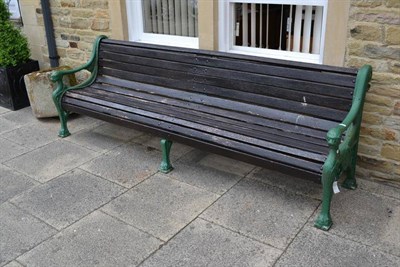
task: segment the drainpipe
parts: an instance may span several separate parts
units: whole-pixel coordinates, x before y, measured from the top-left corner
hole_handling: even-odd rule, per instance
[[[59,59],[57,52],[54,34],[53,24],[50,7],[49,0],[40,0],[41,4],[44,22],[45,29],[48,48],[50,63],[51,67],[58,67],[59,65],[58,59]]]

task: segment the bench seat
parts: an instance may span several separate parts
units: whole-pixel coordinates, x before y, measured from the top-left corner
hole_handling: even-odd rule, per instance
[[[365,67],[360,77],[358,70],[229,54],[225,53],[168,47],[111,40],[100,36],[95,45],[92,60],[82,68],[92,72],[91,77],[81,85],[67,88],[62,82],[62,76],[74,71],[57,72],[53,74],[53,80],[58,82],[58,87],[53,96],[59,111],[62,124],[60,136],[67,136],[66,119],[68,113],[75,112],[156,134],[165,141],[177,141],[206,150],[265,167],[274,169],[318,182],[324,182],[324,176],[329,176],[330,190],[324,184],[324,200],[329,205],[324,215],[322,229],[329,229],[331,224],[329,209],[333,181],[345,170],[349,173],[347,184],[351,187],[355,187],[354,173],[362,106],[370,77],[370,67]],[[170,170],[168,154],[171,145],[163,147],[165,157],[163,163]],[[358,82],[359,92],[355,91]]]

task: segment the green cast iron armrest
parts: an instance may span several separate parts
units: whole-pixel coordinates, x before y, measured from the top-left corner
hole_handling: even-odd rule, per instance
[[[364,65],[359,71],[357,75],[352,105],[350,111],[342,122],[336,127],[329,130],[327,134],[327,139],[329,146],[336,149],[338,148],[343,134],[348,128],[354,124],[361,114],[364,103],[366,93],[369,88],[369,82],[372,76],[372,69],[370,65]],[[354,134],[353,134],[348,137],[354,137]],[[358,124],[362,123],[359,120]],[[354,126],[359,127],[359,124]]]
[[[63,83],[63,77],[66,75],[73,74],[80,71],[85,70],[89,70],[87,71],[91,72],[91,76],[85,81],[81,84],[66,88],[66,86],[62,86],[64,90],[63,91],[71,90],[84,87],[91,84],[93,82],[97,75],[97,70],[98,52],[100,41],[108,37],[101,35],[96,38],[96,39],[94,43],[92,52],[91,57],[88,62],[76,68],[68,70],[63,70],[55,71],[51,74],[50,79],[58,84],[57,90],[60,86],[59,82],[60,83]]]
[[[61,124],[61,128],[59,132],[59,137],[66,137],[70,135],[67,126],[67,120],[69,112],[64,110],[62,106],[61,100],[66,91],[80,89],[88,86],[92,84],[97,77],[98,69],[98,63],[99,47],[101,40],[107,38],[106,36],[102,35],[96,38],[93,48],[91,57],[89,61],[81,66],[70,70],[65,70],[55,71],[51,74],[50,79],[57,84],[56,88],[53,93],[52,96],[55,105],[58,112]],[[91,72],[91,76],[80,84],[68,86],[63,83],[63,77],[66,75],[73,74],[82,70],[87,70]]]

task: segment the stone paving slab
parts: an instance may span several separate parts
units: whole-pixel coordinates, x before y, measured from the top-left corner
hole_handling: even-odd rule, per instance
[[[10,112],[10,110],[3,107],[0,107],[0,115],[3,114],[8,113],[6,112]]]
[[[100,125],[104,123],[103,121],[93,118],[76,114],[71,114],[68,119],[68,128],[72,135],[77,133],[82,130],[91,128],[97,125]],[[58,118],[47,118],[38,120],[36,122],[46,128],[55,135],[57,136],[60,128],[60,122]]]
[[[377,195],[361,190],[343,190],[341,193],[334,195],[331,209],[331,213],[334,223],[329,232],[333,234],[371,246],[398,256],[400,256],[400,200]]]
[[[73,170],[42,185],[38,186],[32,190],[25,193],[11,200],[11,202],[39,218],[59,230],[73,223],[114,198],[126,190],[122,187],[101,178],[92,175],[81,170]]]
[[[184,182],[207,190],[217,194],[222,194],[225,192],[238,182],[246,174],[253,168],[253,166],[245,163],[240,162],[220,156],[203,152],[198,150],[194,150],[174,164],[174,170],[167,175],[170,177]],[[229,168],[228,163],[232,166],[236,166],[243,167],[236,174],[234,168]]]
[[[51,236],[56,233],[56,230],[7,202],[0,205],[0,237],[1,241],[0,250],[0,266],[5,264],[11,261],[20,255],[24,253]]]
[[[0,163],[4,162],[11,159],[23,154],[31,150],[27,148],[17,144],[9,140],[4,139],[0,137]]]
[[[200,166],[217,170],[227,173],[233,174],[234,175],[243,176],[247,175],[250,171],[254,169],[253,165],[240,161],[226,157],[215,154],[210,153],[199,150],[195,150],[190,153],[180,160],[181,163],[189,164],[196,163]]]
[[[201,215],[202,218],[233,230],[280,249],[284,249],[308,220],[319,204],[319,201],[279,189],[251,179],[245,179],[239,183],[224,195]]]
[[[16,112],[10,112],[6,114],[3,114],[2,118],[6,119],[17,124],[21,126],[38,122],[38,118],[37,120],[33,115],[31,107],[27,107],[22,109],[21,109]]]
[[[51,131],[47,128],[40,124],[30,124],[18,128],[2,135],[2,137],[18,144],[25,147],[32,148],[37,148],[53,142],[60,139],[55,132]]]
[[[99,211],[96,211],[89,215],[33,249],[17,259],[21,263],[28,266],[48,267],[57,266],[129,266],[136,266],[153,252],[158,249],[162,242],[134,228]]]
[[[264,267],[271,266],[278,258],[281,255],[282,251],[250,239],[211,223],[205,221],[201,219],[197,219],[185,228],[185,229],[172,239],[151,257],[144,262],[143,267],[157,266],[173,267],[180,266],[203,267],[201,266],[230,267],[236,266],[243,267],[247,266],[252,267]]]
[[[161,142],[161,138],[153,135],[147,134],[145,134],[135,139],[134,138],[133,142],[139,144],[140,144],[146,147],[153,148],[157,150],[161,151],[161,147],[160,142]],[[174,142],[171,149],[170,153],[170,157],[173,165],[175,161],[185,155],[192,150],[193,150],[193,148],[180,143]]]
[[[13,261],[8,264],[3,267],[25,267],[16,261]]]
[[[258,168],[247,177],[267,184],[272,186],[281,188],[284,190],[307,196],[312,198],[322,200],[322,184],[318,183],[304,179],[299,178],[276,171],[268,169],[262,168]]]
[[[151,149],[150,150],[143,146],[136,144],[127,144],[116,148],[80,167],[80,168],[109,180],[117,183],[127,188],[130,188],[144,180],[158,171],[161,161],[161,152]]]
[[[358,185],[358,189],[366,190],[367,191],[372,192],[372,193],[386,196],[395,198],[400,200],[400,188],[397,188],[392,186],[381,184],[374,182],[362,179],[358,179],[357,181]]]
[[[1,164],[0,165],[0,204],[17,195],[39,184],[38,182],[9,168]]]
[[[0,134],[4,134],[5,133],[13,130],[21,126],[18,125],[18,124],[12,121],[5,119],[1,116],[0,117]]]
[[[122,144],[127,142],[136,137],[143,135],[143,133],[132,129],[108,123],[103,123],[105,124],[97,125],[90,129],[84,130],[68,137],[66,140],[83,146],[96,151],[100,151],[109,150]]]
[[[111,202],[102,208],[105,212],[120,219],[165,241],[170,238],[183,228],[206,208],[216,200],[218,196],[209,192],[181,182],[166,177],[160,174],[157,174]]]
[[[337,267],[350,266],[374,267],[379,266],[385,266],[389,267],[396,266],[400,266],[400,258],[394,256],[364,245],[339,237],[312,227],[306,226],[294,240],[287,250],[279,260],[276,265],[277,267],[296,266],[312,267],[327,266]]]
[[[96,152],[83,148],[80,146],[64,141],[57,141],[50,144],[22,155],[4,163],[5,165],[18,170],[40,182],[46,182],[64,173],[73,169],[95,157],[98,155]]]

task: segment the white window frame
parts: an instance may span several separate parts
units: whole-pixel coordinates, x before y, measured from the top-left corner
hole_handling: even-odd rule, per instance
[[[219,0],[219,51],[258,56],[279,59],[312,63],[323,64],[323,57],[325,38],[328,4],[328,0]],[[320,53],[316,54],[304,53],[271,49],[250,47],[237,46],[233,45],[234,35],[235,31],[234,6],[235,3],[247,3],[267,4],[290,5],[302,5],[323,6],[323,17],[321,35]]]
[[[126,0],[126,4],[128,27],[129,40],[132,41],[162,45],[182,47],[199,49],[199,37],[191,37],[163,34],[145,33],[144,30],[142,0]]]

